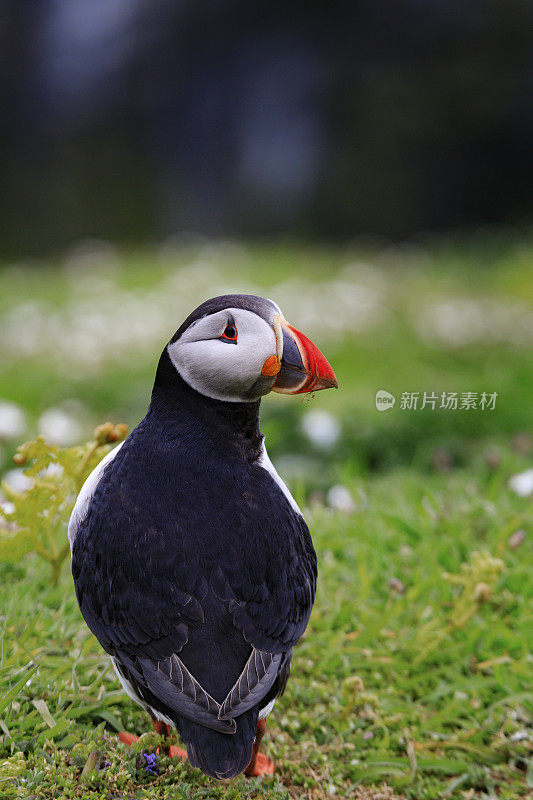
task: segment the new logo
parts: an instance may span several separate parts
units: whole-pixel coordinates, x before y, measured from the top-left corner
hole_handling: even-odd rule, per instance
[[[393,408],[396,401],[396,399],[394,395],[385,390],[379,390],[376,392],[375,401],[376,409],[379,411],[385,411]]]

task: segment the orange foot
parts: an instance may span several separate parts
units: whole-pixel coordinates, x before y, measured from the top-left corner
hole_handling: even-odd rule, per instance
[[[244,774],[248,777],[256,777],[273,775],[275,771],[275,763],[267,756],[263,753],[259,752],[260,745],[265,732],[267,723],[266,718],[258,721],[255,740],[254,742],[251,761],[246,769]]]
[[[117,738],[123,743],[127,745],[127,746],[131,746],[134,742],[138,741],[139,737],[126,731],[120,731]]]
[[[169,748],[165,748],[163,751],[167,756],[174,757],[178,757],[183,760],[187,760],[187,751],[175,745],[171,745]],[[139,739],[139,737],[126,731],[120,731],[117,738],[123,743],[130,746]],[[168,726],[164,723],[157,720],[154,720],[152,724],[155,732],[164,736],[170,736],[170,732]]]
[[[252,767],[250,764],[245,771],[245,775],[248,777],[256,777],[269,776],[275,774],[275,762],[262,752],[258,752],[255,759],[255,763]]]

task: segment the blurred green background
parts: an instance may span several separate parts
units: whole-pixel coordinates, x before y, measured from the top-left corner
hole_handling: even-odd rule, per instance
[[[346,468],[365,471],[401,463],[444,468],[468,460],[475,444],[524,434],[530,423],[533,262],[531,182],[533,118],[530,112],[532,5],[526,1],[479,0],[474,6],[445,1],[429,4],[400,0],[384,5],[369,1],[287,9],[281,2],[195,4],[189,1],[110,0],[23,4],[7,0],[0,18],[0,43],[10,78],[0,82],[0,188],[7,202],[0,218],[0,396],[20,406],[29,424],[10,427],[9,409],[4,408],[4,463],[22,429],[77,440],[107,415],[135,424],[144,414],[158,354],[174,329],[199,302],[218,293],[247,291],[273,296],[288,318],[323,345],[340,378],[340,391],[308,399],[266,399],[263,424],[273,457],[283,456],[286,474],[313,487],[325,485]],[[403,392],[498,392],[495,411],[401,410]],[[394,409],[378,414],[373,398],[380,388],[398,397]]]
[[[339,390],[295,398],[270,395],[263,402],[263,425],[270,453],[293,486],[322,491],[340,480],[346,471],[357,474],[404,464],[421,469],[448,470],[480,456],[489,462],[500,459],[501,445],[530,453],[533,376],[533,285],[531,267],[533,247],[530,242],[499,230],[459,238],[430,237],[408,244],[383,247],[372,241],[325,247],[291,243],[253,244],[185,238],[147,249],[125,251],[95,240],[81,243],[59,259],[47,263],[11,265],[0,272],[0,397],[19,407],[25,418],[9,432],[9,408],[4,405],[2,460],[6,470],[15,444],[24,436],[39,432],[63,445],[88,437],[94,425],[108,418],[134,426],[146,412],[159,352],[188,313],[206,297],[233,291],[256,293],[273,298],[293,324],[311,336],[327,354],[339,378]],[[477,393],[478,408],[453,410],[440,407],[442,392]],[[377,411],[376,391],[387,390],[397,397],[393,409]],[[401,408],[402,392],[420,392],[417,410]],[[495,409],[479,408],[481,393],[497,393]],[[424,392],[437,394],[436,408],[421,408]]]

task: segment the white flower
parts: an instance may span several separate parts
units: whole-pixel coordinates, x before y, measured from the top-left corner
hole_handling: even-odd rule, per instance
[[[3,480],[12,491],[19,493],[23,493],[33,485],[33,482],[31,478],[25,475],[22,469],[14,469],[9,471],[3,476]]]
[[[3,501],[5,502],[0,502],[0,507],[5,514],[9,515],[14,513],[16,509],[14,504],[12,502],[8,501]]]
[[[325,449],[330,449],[337,443],[340,438],[341,430],[339,422],[331,413],[320,410],[313,410],[308,412],[302,417],[301,426],[303,431],[313,445]]]
[[[50,463],[46,468],[42,469],[39,473],[39,477],[52,477],[56,476],[60,477],[63,475],[64,469],[62,465],[57,463]]]
[[[510,489],[517,495],[521,497],[526,497],[533,494],[533,467],[523,472],[511,476],[508,483]]]
[[[355,512],[355,504],[349,490],[344,485],[337,484],[330,488],[327,494],[327,502],[330,507],[348,514]]]
[[[49,442],[63,446],[74,444],[80,440],[83,434],[82,427],[78,420],[60,408],[50,408],[43,413],[39,419],[38,424],[38,432]]]
[[[513,742],[526,740],[529,738],[529,734],[526,728],[521,730],[517,731],[510,736],[511,741],[515,741]]]
[[[1,400],[0,403],[0,439],[16,439],[22,436],[26,430],[26,420],[23,411],[17,406],[10,402]]]
[[[414,311],[415,325],[421,338],[429,343],[452,348],[474,343],[490,344],[496,342],[509,342],[517,346],[530,346],[533,335],[533,314],[525,302],[512,301],[508,298],[498,300],[489,298],[476,299],[465,297],[441,297],[425,302],[420,310],[418,306]]]

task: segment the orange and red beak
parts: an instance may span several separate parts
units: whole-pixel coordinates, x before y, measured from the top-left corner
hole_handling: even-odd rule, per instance
[[[336,376],[331,366],[323,354],[309,338],[281,318],[275,321],[276,337],[278,341],[282,336],[282,349],[281,366],[271,391],[287,394],[294,394],[311,392],[323,389],[338,387]]]

